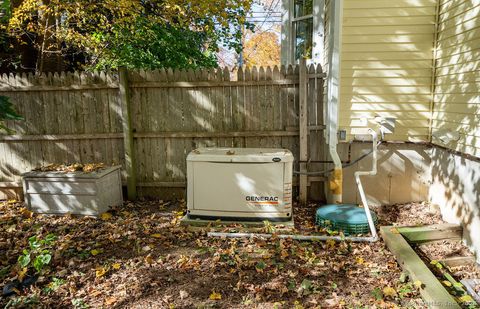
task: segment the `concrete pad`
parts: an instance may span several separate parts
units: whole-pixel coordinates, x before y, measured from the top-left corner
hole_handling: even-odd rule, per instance
[[[193,219],[189,218],[186,214],[180,221],[181,226],[200,227],[239,227],[247,229],[260,229],[265,227],[264,221],[229,221],[213,220]],[[279,222],[275,222],[269,221],[271,225],[281,230],[294,228],[294,223],[293,218],[291,221]]]

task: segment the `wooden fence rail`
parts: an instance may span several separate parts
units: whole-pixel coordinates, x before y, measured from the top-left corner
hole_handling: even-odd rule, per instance
[[[231,80],[231,72],[226,69],[131,71],[126,72],[68,73],[40,75],[22,74],[0,76],[0,94],[10,97],[18,112],[24,116],[25,121],[7,121],[7,126],[16,132],[0,136],[0,188],[12,187],[20,181],[20,174],[33,168],[51,163],[86,162],[100,162],[123,165],[123,180],[128,181],[127,175],[136,174],[133,187],[139,189],[139,194],[171,197],[183,195],[186,169],[185,157],[192,149],[203,146],[246,147],[279,147],[291,149],[296,159],[301,158],[302,169],[322,169],[321,164],[308,162],[324,160],[323,119],[323,80],[325,75],[320,67],[308,66],[301,70],[305,72],[301,77],[299,66],[279,67],[242,68],[237,71],[235,80]],[[303,76],[304,81],[305,113],[300,114],[300,82]],[[310,187],[310,196],[323,196],[321,184]],[[301,184],[317,183],[323,179],[311,176],[307,181],[302,177]],[[129,127],[126,123],[127,114],[131,117]],[[302,140],[302,156],[300,156],[300,140]],[[134,161],[126,160],[126,153]],[[296,170],[301,165],[296,161]]]

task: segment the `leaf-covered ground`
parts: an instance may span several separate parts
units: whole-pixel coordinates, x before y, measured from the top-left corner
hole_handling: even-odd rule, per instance
[[[347,308],[370,307],[422,307],[421,298],[412,283],[404,282],[401,270],[382,241],[372,244],[358,243],[310,242],[273,239],[230,239],[208,238],[205,231],[191,231],[178,224],[185,206],[183,202],[142,201],[135,203],[127,203],[99,217],[52,216],[32,214],[19,203],[5,203],[0,206],[0,282],[2,287],[22,274],[17,262],[22,250],[29,247],[28,239],[33,236],[42,239],[51,233],[57,237],[50,250],[52,254],[52,261],[43,268],[41,276],[35,284],[10,296],[1,298],[0,305],[68,308],[277,308],[343,307]],[[377,210],[382,224],[415,224],[412,219],[434,223],[439,221],[438,216],[428,213],[428,207],[420,204],[387,206]],[[314,211],[317,205],[296,209],[296,227],[301,232],[311,231]],[[33,271],[29,269],[25,277]]]

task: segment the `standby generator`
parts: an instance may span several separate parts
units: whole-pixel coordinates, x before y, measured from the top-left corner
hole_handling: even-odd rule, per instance
[[[290,221],[292,217],[292,168],[294,159],[292,153],[287,149],[237,148],[199,148],[189,153],[187,157],[187,215],[189,219],[197,219],[231,221]]]

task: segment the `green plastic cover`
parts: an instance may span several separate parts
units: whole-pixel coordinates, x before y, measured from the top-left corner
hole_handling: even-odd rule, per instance
[[[365,211],[365,209],[352,204],[332,204],[328,205],[325,205],[317,209],[316,216],[316,224],[327,229],[341,231],[346,235],[364,234],[368,234],[370,230],[369,229],[367,217]],[[378,219],[376,215],[373,211],[370,211],[374,224],[378,224]]]

